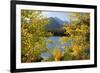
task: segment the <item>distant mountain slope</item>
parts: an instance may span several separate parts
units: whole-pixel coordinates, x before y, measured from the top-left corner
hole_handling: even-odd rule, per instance
[[[56,17],[51,17],[47,19],[49,19],[50,20],[49,24],[47,24],[46,28],[50,31],[54,31],[62,28],[64,23],[68,23],[66,22],[65,22],[60,19]]]
[[[56,17],[49,17],[51,18],[47,18],[49,19],[49,23],[46,25],[47,31],[52,32],[57,35],[62,34],[64,34],[64,32],[66,30],[62,29],[64,25],[62,24],[67,23],[65,24],[69,23],[67,21],[63,21],[60,19]]]

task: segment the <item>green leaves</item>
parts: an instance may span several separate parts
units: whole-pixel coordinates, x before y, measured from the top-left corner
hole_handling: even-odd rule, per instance
[[[69,36],[63,36],[58,39],[59,44],[51,48],[54,50],[50,51],[47,45],[50,44],[54,44],[57,42],[53,42],[51,39],[47,38],[54,35],[50,32],[47,32],[47,28],[44,27],[49,23],[51,23],[53,22],[49,20],[46,18],[47,17],[42,15],[41,11],[29,10],[21,10],[21,62],[39,62],[44,61],[42,62],[49,61],[53,61],[72,60],[76,60],[89,59],[90,55],[87,51],[87,50],[90,51],[90,45],[89,40],[90,31],[89,33],[90,27],[90,14],[88,13],[70,13],[69,17],[70,21],[70,24],[68,24],[64,23],[64,27],[61,29],[65,30],[64,33],[65,34]],[[45,52],[51,55],[51,57],[47,59],[42,58],[41,55],[41,54]],[[65,49],[62,51],[59,49],[61,48]]]
[[[36,61],[40,60],[38,58],[40,58],[40,54],[45,51],[46,51],[45,47],[46,49],[46,44],[44,40],[44,37],[43,36],[49,35],[49,34],[44,27],[48,22],[48,20],[46,18],[41,15],[41,11],[27,10],[21,10],[21,45],[22,57],[21,55],[22,59],[22,62],[29,62]],[[37,58],[35,58],[36,56]]]
[[[87,55],[89,60],[89,54],[86,52],[84,52],[88,49],[89,50],[90,49],[89,44],[90,46],[89,40],[90,36],[89,38],[90,33],[89,35],[90,31],[90,20],[89,22],[90,18],[90,14],[88,13],[70,13],[70,18],[69,16],[70,20],[70,24],[72,25],[68,25],[64,27],[66,31],[67,34],[68,32],[71,36],[70,35],[68,39],[73,39],[73,41],[70,47],[70,50],[73,50],[66,53],[66,55],[70,55],[68,57],[70,56],[71,53],[72,59],[87,59]]]

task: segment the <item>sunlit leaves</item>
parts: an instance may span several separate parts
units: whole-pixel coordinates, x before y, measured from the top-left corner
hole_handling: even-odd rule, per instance
[[[70,23],[68,24],[64,23],[63,30],[65,31],[63,31],[66,36],[63,36],[59,37],[58,42],[52,42],[54,41],[48,38],[55,35],[52,34],[52,32],[47,32],[47,28],[44,27],[47,25],[47,24],[53,22],[49,20],[48,19],[47,17],[42,15],[41,11],[29,10],[21,10],[21,56],[22,62],[39,62],[54,61],[71,60],[76,60],[89,59],[90,57],[89,51],[90,51],[90,19],[90,14],[88,13],[82,13],[76,12],[78,13],[73,12],[69,13],[70,15],[69,14]],[[51,57],[47,59],[41,57],[40,55],[45,52],[51,55]],[[54,45],[55,43],[59,43],[58,44],[50,48],[52,49],[51,51],[47,45],[50,44]]]
[[[73,13],[75,12],[69,14],[71,15],[69,16],[70,20],[70,24],[67,25],[63,28],[67,31],[65,33],[70,35],[68,38],[67,36],[67,40],[73,39],[70,47],[66,47],[65,50],[64,59],[68,60],[71,59],[69,60],[74,59],[89,59],[89,54],[87,53],[90,53],[85,51],[90,49],[89,35],[91,34],[89,34],[90,30],[89,25],[90,27],[90,23],[89,19],[90,21],[90,17],[89,13]],[[62,42],[67,42],[65,41],[66,39],[62,38],[60,39],[64,39],[60,42],[64,43]]]
[[[61,44],[67,43],[66,42],[68,41],[68,37],[64,37],[66,36],[62,37],[58,40],[62,43]]]
[[[61,50],[60,50],[56,48],[53,50],[53,56],[55,60],[55,61],[59,61],[61,59],[62,55]]]
[[[46,31],[45,25],[48,23],[48,19],[42,15],[41,16],[41,11],[27,10],[21,10],[21,46],[22,50],[21,48],[22,56],[22,62],[34,62],[39,60],[40,59],[40,55],[41,53],[46,51],[46,44],[44,40],[45,40],[44,37],[44,36],[48,36],[52,35],[51,33],[47,32]]]

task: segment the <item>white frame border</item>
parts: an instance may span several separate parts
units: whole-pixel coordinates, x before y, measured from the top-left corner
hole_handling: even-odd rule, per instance
[[[49,67],[66,66],[80,65],[83,65],[94,64],[94,9],[79,8],[64,7],[59,7],[45,6],[30,5],[18,5],[17,3],[16,8],[16,69],[32,68]],[[21,47],[21,31],[20,33],[21,29],[21,9],[25,9],[29,10],[27,9],[32,10],[41,10],[56,11],[60,11],[75,12],[89,12],[90,14],[90,48],[92,48],[92,50],[90,50],[90,60],[83,60],[79,61],[81,60],[75,61],[77,60],[73,61],[68,61],[54,62],[46,62],[32,63],[21,63],[21,49],[20,51]]]

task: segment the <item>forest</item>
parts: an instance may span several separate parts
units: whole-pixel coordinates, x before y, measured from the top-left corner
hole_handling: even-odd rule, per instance
[[[75,12],[69,12],[67,17],[68,17],[69,21],[70,22],[62,22],[59,19],[55,18],[49,18],[45,15],[42,14],[42,11],[36,10],[21,10],[21,62],[24,63],[42,62],[62,61],[82,60],[86,60],[90,59],[90,15],[89,13]]]

